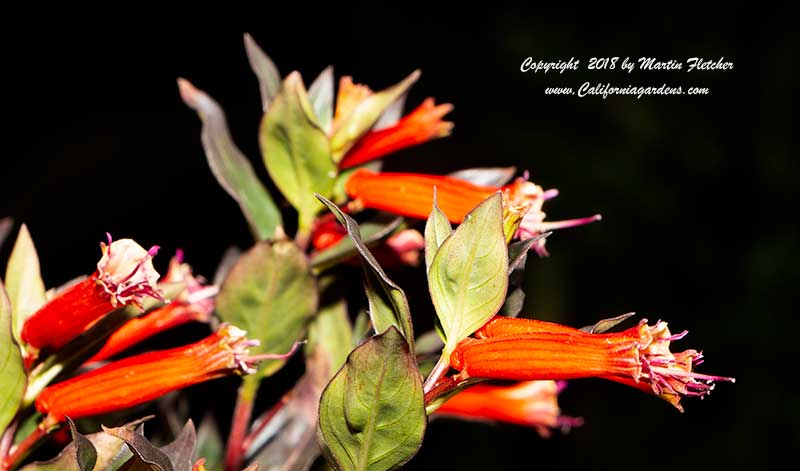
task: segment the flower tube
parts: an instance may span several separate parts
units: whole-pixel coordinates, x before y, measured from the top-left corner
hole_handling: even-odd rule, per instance
[[[217,332],[194,344],[163,351],[154,351],[126,358],[45,388],[35,401],[36,409],[48,416],[50,421],[62,421],[68,416],[73,419],[115,411],[148,402],[172,391],[217,378],[233,374],[248,374],[254,372],[254,363],[267,357],[272,358],[277,356],[248,356],[249,347],[256,345],[257,341],[247,339],[244,331],[230,325],[223,325]]]
[[[405,116],[394,125],[375,131],[371,131],[361,138],[345,156],[338,166],[342,169],[353,167],[379,158],[404,148],[424,143],[434,139],[448,136],[452,130],[454,124],[441,119],[454,108],[451,104],[434,105],[434,98],[428,98],[412,112]]]
[[[21,334],[22,340],[35,349],[58,349],[83,332],[90,324],[114,310],[127,305],[141,306],[143,299],[147,297],[163,300],[162,296],[156,286],[159,276],[152,264],[152,257],[159,251],[156,245],[147,251],[131,239],[112,240],[109,234],[108,245],[101,243],[102,257],[98,263],[96,272],[87,279],[64,290],[25,321]]]
[[[554,381],[525,381],[512,385],[477,384],[453,396],[436,410],[436,415],[471,420],[481,420],[496,421],[532,427],[543,437],[549,437],[552,429],[557,428],[567,429],[582,424],[582,419],[562,416],[557,401],[558,394],[565,383],[558,384]]]
[[[504,206],[511,208],[519,208],[524,214],[516,235],[523,240],[536,237],[547,231],[586,224],[602,219],[600,215],[563,221],[544,222],[545,214],[542,210],[543,202],[558,195],[557,190],[544,191],[541,186],[528,181],[523,177],[504,187],[481,186],[459,179],[447,176],[404,173],[374,172],[367,169],[360,169],[351,175],[345,185],[346,192],[355,200],[351,205],[357,208],[377,209],[404,216],[424,220],[430,212],[433,200],[433,191],[436,187],[437,204],[452,223],[460,223],[472,209],[495,192],[502,191],[504,196]],[[540,239],[533,247],[539,255],[544,256],[548,253],[544,248],[545,239]]]
[[[673,354],[669,349],[671,341],[682,339],[687,332],[672,335],[664,321],[651,326],[643,319],[638,326],[616,333],[592,334],[550,323],[519,319],[495,318],[479,335],[480,339],[467,339],[461,342],[451,356],[451,365],[459,371],[462,378],[472,377],[523,381],[549,379],[554,380],[599,377],[634,386],[665,399],[681,411],[680,398],[687,396],[705,396],[713,390],[715,381],[736,381],[732,378],[700,374],[692,371],[702,360],[702,354],[692,349]]]

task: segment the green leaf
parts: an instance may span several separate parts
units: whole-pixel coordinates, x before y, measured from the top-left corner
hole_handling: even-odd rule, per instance
[[[380,116],[371,129],[373,131],[384,129],[395,125],[402,118],[407,96],[407,92],[406,92],[388,106]]]
[[[326,133],[330,133],[333,121],[334,107],[334,80],[333,67],[328,65],[311,84],[308,91],[308,97],[320,126]]]
[[[284,353],[290,350],[295,342],[302,339],[308,323],[317,310],[318,292],[315,278],[311,274],[308,260],[296,245],[289,241],[265,242],[257,242],[253,247],[242,255],[231,269],[221,288],[216,300],[216,310],[221,319],[247,331],[249,338],[259,340],[260,345],[251,349],[252,353]],[[264,376],[269,376],[281,368],[286,360],[269,360],[260,363],[259,370]]]
[[[103,431],[112,436],[123,440],[138,459],[149,465],[153,471],[176,471],[167,454],[160,450],[145,438],[142,434],[127,427],[108,428],[103,425]]]
[[[513,177],[516,172],[516,167],[479,167],[475,168],[465,169],[450,173],[448,176],[467,181],[477,185],[499,187],[508,183]]]
[[[402,332],[413,351],[413,330],[408,302],[403,290],[388,277],[364,243],[362,239],[360,229],[356,221],[344,213],[335,204],[321,196],[316,196],[331,210],[339,221],[345,228],[356,247],[361,259],[365,275],[365,282],[366,292],[372,324],[376,332],[382,332],[391,326],[395,326]]]
[[[11,304],[13,334],[16,341],[20,343],[20,333],[25,320],[39,309],[46,301],[44,283],[41,277],[38,255],[32,239],[26,225],[22,224],[7,264],[5,279],[6,288]]]
[[[279,210],[264,186],[257,177],[250,162],[235,145],[229,132],[224,112],[216,102],[204,92],[195,88],[190,82],[184,79],[179,79],[178,84],[183,101],[191,108],[197,112],[203,123],[201,138],[210,169],[220,185],[238,203],[256,238],[262,240],[276,237],[276,231],[283,223]]]
[[[336,468],[343,471],[373,471],[395,469],[405,463],[417,452],[424,436],[426,421],[422,380],[415,361],[404,338],[394,327],[390,327],[382,334],[372,338],[354,350],[349,356],[345,365],[332,380],[322,394],[319,412],[319,435],[329,459]]]
[[[433,205],[425,226],[424,232],[425,244],[425,253],[426,271],[430,269],[432,262],[437,251],[444,241],[452,232],[452,227],[447,217],[438,206],[437,201],[436,188],[434,188]]]
[[[348,315],[346,302],[342,299],[325,305],[320,308],[319,312],[309,325],[308,340],[305,350],[307,359],[314,350],[320,349],[325,352],[330,360],[330,369],[331,373],[339,369],[352,349],[352,329]]]
[[[356,106],[354,110],[336,127],[331,138],[331,147],[334,161],[338,163],[356,142],[368,131],[373,127],[383,113],[417,81],[420,75],[420,70],[415,70],[401,82],[382,91],[369,96]]]
[[[344,261],[356,256],[358,252],[356,246],[349,237],[345,237],[332,246],[320,251],[311,254],[311,263],[314,271],[318,273],[323,271]],[[362,240],[366,246],[370,247],[378,244],[392,235],[402,226],[403,218],[381,213],[376,219],[364,222],[359,226],[361,232]]]
[[[281,83],[281,78],[278,69],[270,58],[266,55],[249,34],[244,33],[244,42],[247,56],[251,67],[258,79],[262,101],[262,108],[265,113],[268,110],[272,101],[277,94]]]
[[[470,212],[459,227],[442,244],[435,256],[428,273],[429,291],[446,339],[444,355],[449,355],[459,341],[470,335],[492,317],[503,306],[508,284],[508,253],[502,228],[502,202],[500,193],[495,193]]]
[[[91,471],[94,469],[98,456],[97,451],[89,439],[78,432],[73,421],[71,419],[67,418],[73,442],[72,442],[75,447],[75,460],[79,470],[82,471]]]
[[[184,426],[180,433],[174,441],[160,448],[163,453],[167,455],[174,468],[175,471],[191,471],[195,460],[195,449],[197,440],[197,436],[194,425],[190,418]]]
[[[26,384],[26,375],[20,350],[12,334],[12,308],[4,287],[0,281],[0,437],[14,418],[19,408],[24,392]]]
[[[271,178],[290,203],[296,208],[299,214],[299,228],[309,229],[320,207],[314,196],[315,192],[327,197],[331,194],[337,172],[331,157],[328,137],[318,124],[299,73],[293,71],[284,81],[279,93],[263,118],[260,128],[260,144],[263,158]]]
[[[585,332],[594,334],[606,332],[622,322],[635,315],[635,312],[630,312],[612,318],[604,319],[599,321],[595,324],[590,326],[583,326],[580,330]]]

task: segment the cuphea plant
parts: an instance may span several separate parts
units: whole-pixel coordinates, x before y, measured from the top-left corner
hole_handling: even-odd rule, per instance
[[[175,471],[214,469],[307,469],[324,456],[331,467],[342,470],[383,470],[397,468],[413,457],[422,443],[428,419],[438,416],[503,421],[536,428],[541,435],[581,424],[581,419],[561,415],[556,399],[566,380],[591,377],[608,379],[663,398],[682,411],[681,398],[708,394],[714,382],[734,380],[693,372],[703,356],[694,349],[672,354],[669,346],[687,333],[672,334],[662,321],[609,332],[629,314],[580,329],[519,317],[524,295],[517,284],[530,251],[546,257],[545,240],[553,230],[599,221],[600,216],[546,222],[542,204],[558,194],[529,181],[527,174],[514,180],[515,168],[477,168],[441,175],[380,172],[380,159],[397,150],[449,135],[453,125],[443,119],[453,107],[428,98],[404,117],[405,95],[420,75],[418,71],[379,93],[344,76],[335,91],[332,67],[324,70],[307,89],[297,71],[281,79],[278,69],[249,36],[244,37],[247,54],[260,84],[263,113],[258,137],[264,163],[274,184],[294,211],[282,212],[230,136],[222,108],[184,78],[178,81],[180,96],[202,118],[202,142],[210,168],[220,184],[238,203],[255,239],[252,248],[229,250],[212,283],[194,274],[179,251],[162,279],[153,264],[158,247],[147,250],[129,238],[101,243],[101,257],[92,274],[46,292],[33,242],[25,225],[21,226],[0,291],[0,456],[3,468],[85,470],[152,469]],[[124,411],[175,390],[227,375],[242,375],[226,445],[205,422],[199,434],[190,420],[172,442],[159,448],[145,438],[141,419],[85,436],[78,432],[74,420]],[[384,270],[397,264],[421,265],[436,314],[435,331],[415,335],[407,294]],[[276,405],[254,419],[254,405],[261,383],[277,372],[301,345],[306,371]],[[156,334],[188,322],[204,322],[212,328],[209,336],[195,343],[127,356],[126,349]],[[25,463],[32,451],[58,429],[68,427],[72,441],[53,461]],[[355,303],[339,283],[354,262],[362,265],[366,306]],[[1,222],[0,237],[7,235],[9,223]],[[424,219],[424,235],[414,228]]]

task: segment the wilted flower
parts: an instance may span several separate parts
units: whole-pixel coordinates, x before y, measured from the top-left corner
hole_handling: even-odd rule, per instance
[[[156,286],[159,276],[152,265],[152,258],[159,249],[156,245],[147,251],[131,239],[123,239],[112,242],[110,234],[107,245],[101,242],[102,257],[97,264],[97,271],[87,279],[72,286],[61,292],[25,321],[21,335],[23,341],[35,349],[56,349],[61,347],[84,331],[93,322],[114,310],[126,305],[141,306],[143,299],[147,297],[164,300]]]
[[[695,373],[691,369],[702,362],[702,354],[692,349],[673,354],[669,349],[671,341],[682,339],[687,333],[671,334],[665,321],[651,326],[644,319],[635,327],[616,333],[593,334],[551,323],[527,319],[513,319],[498,316],[477,333],[478,339],[467,339],[461,342],[451,356],[451,365],[465,377],[516,380],[551,380],[600,377],[631,385],[650,392],[666,400],[682,411],[680,399],[685,396],[704,396],[714,389],[714,381],[736,381],[732,378]]]

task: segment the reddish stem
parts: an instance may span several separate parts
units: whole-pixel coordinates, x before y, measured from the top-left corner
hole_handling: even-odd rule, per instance
[[[29,455],[40,443],[48,434],[58,427],[59,422],[49,415],[34,429],[35,430],[16,446],[12,448],[12,452],[4,458],[0,464],[0,470],[6,471],[11,469]]]
[[[230,431],[227,444],[227,449],[225,459],[225,469],[241,469],[245,451],[244,444],[245,438],[249,425],[252,414],[255,397],[258,387],[259,382],[255,375],[251,375],[244,378],[243,382],[239,389]]]

